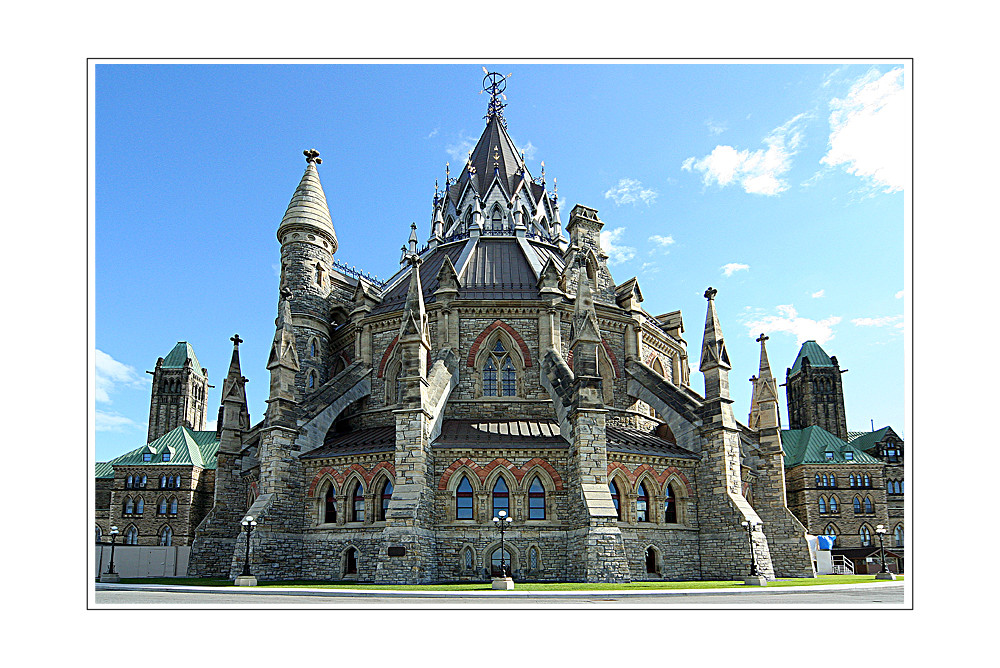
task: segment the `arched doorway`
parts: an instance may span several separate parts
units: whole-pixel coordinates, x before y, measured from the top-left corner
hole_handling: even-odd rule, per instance
[[[497,548],[493,553],[491,557],[491,577],[505,577],[501,570],[501,549]],[[504,565],[508,574],[511,572],[512,568],[511,556],[508,550],[504,549],[502,552]]]

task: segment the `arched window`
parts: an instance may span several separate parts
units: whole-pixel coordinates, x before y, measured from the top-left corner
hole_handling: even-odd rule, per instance
[[[177,514],[178,502],[175,496],[170,499],[170,514]]]
[[[382,487],[380,496],[381,502],[379,507],[378,520],[381,521],[385,521],[387,512],[393,491],[393,484],[387,477],[384,484]]]
[[[125,486],[128,490],[129,489],[133,487],[133,477],[134,476],[131,475],[127,476]]]
[[[859,532],[862,547],[867,547],[871,546],[871,535],[869,527],[863,524]]]
[[[162,475],[160,479],[160,489],[164,489],[167,487],[168,483],[168,479],[166,475]]]
[[[849,483],[850,487],[855,487],[855,477],[852,473],[849,478]]]
[[[356,522],[364,522],[365,516],[365,504],[363,484],[359,481],[353,486],[353,492],[351,496],[352,500],[352,504],[351,521]]]
[[[833,536],[837,536],[837,531],[835,526],[831,523],[832,524],[828,524],[824,530],[824,535]]]
[[[95,542],[100,543],[102,538],[102,531],[100,527],[101,526],[95,526]],[[898,531],[898,526],[897,529]]]
[[[656,555],[655,550],[651,547],[647,547],[645,555],[646,574],[656,574],[657,572]]]
[[[164,526],[159,535],[159,546],[172,546],[172,529],[168,526]]]
[[[829,508],[831,513],[838,513],[838,502],[836,496],[831,496],[829,503]]]
[[[474,558],[473,553],[471,548],[467,547],[463,552],[463,565],[464,569],[469,571],[473,570],[474,566]]]
[[[836,478],[835,474],[830,474],[830,486],[836,488],[837,484],[836,482]]]
[[[498,548],[493,553],[491,557],[491,573],[492,577],[505,577],[511,571],[511,561],[510,554],[506,549],[502,551]],[[501,570],[501,556],[502,554],[504,571]]]
[[[174,484],[175,488],[180,488],[181,486],[181,477],[182,476],[179,475],[175,476],[175,480]]]
[[[546,518],[545,509],[545,489],[537,475],[533,480],[529,488],[528,499],[528,519],[536,520],[542,520]]]
[[[494,206],[491,216],[491,230],[504,230],[504,216],[499,206]]]
[[[144,509],[144,503],[142,497],[138,497],[136,501],[135,508],[135,513],[142,516]]]
[[[665,512],[665,523],[677,523],[677,506],[674,491],[672,484],[668,484],[666,487]]]
[[[336,523],[336,507],[335,490],[333,484],[328,483],[324,497],[324,502],[323,523]]]
[[[317,342],[315,338],[310,340],[309,351],[310,357],[316,357],[317,353]]]
[[[855,497],[853,503],[854,513],[859,514],[862,512],[861,507],[861,501],[859,497]]]
[[[864,487],[869,488],[867,487],[871,487],[870,480],[870,478],[868,474],[864,474]]]
[[[138,545],[138,540],[139,536],[138,531],[135,526],[131,526],[126,529],[123,540],[124,544],[129,545]]]
[[[516,396],[516,389],[517,369],[506,346],[501,339],[497,339],[492,347],[483,364],[483,395],[493,397]]]
[[[538,549],[533,546],[529,549],[528,556],[528,567],[527,569],[529,573],[537,572],[539,565],[539,556]]]
[[[129,515],[133,514],[134,509],[134,505],[133,501],[130,497],[126,497],[123,506],[123,515]]]
[[[874,509],[873,504],[869,496],[864,499],[864,509],[866,514],[874,513]]]
[[[467,478],[463,476],[456,490],[456,519],[473,519],[473,489]]]
[[[141,481],[139,485],[140,487],[145,488],[147,483],[147,477],[144,473],[141,477]]]
[[[354,547],[350,547],[347,551],[345,557],[345,562],[344,575],[356,575],[358,571],[358,552]]]
[[[821,487],[822,485],[821,478],[820,474],[817,473],[815,476],[815,481],[816,487]]]
[[[828,478],[826,474],[825,473],[822,477],[822,486],[827,488],[828,484]]]
[[[509,491],[507,485],[502,476],[497,478],[493,487],[492,494],[492,509],[493,517],[499,517],[498,513],[503,510],[509,517]]]
[[[609,483],[609,489],[619,522],[622,518],[621,513],[619,490],[615,482],[612,479]]]
[[[643,483],[640,483],[637,490],[636,507],[636,517],[638,522],[645,522],[649,521],[648,508],[648,494]]]
[[[161,498],[158,507],[158,514],[163,515],[167,515],[167,501],[165,498]]]
[[[314,389],[316,384],[316,375],[314,371],[310,370],[307,377],[307,389]]]
[[[894,545],[897,547],[904,547],[904,531],[902,525],[897,525],[894,530]]]
[[[820,496],[818,501],[819,509],[820,514],[826,514],[827,511],[826,500],[823,496]]]

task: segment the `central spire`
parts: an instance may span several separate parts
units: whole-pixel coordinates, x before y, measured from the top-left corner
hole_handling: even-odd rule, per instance
[[[505,118],[503,116],[503,109],[506,105],[506,98],[504,94],[506,86],[506,80],[511,74],[504,76],[495,72],[489,72],[484,66],[483,69],[485,76],[483,82],[483,92],[488,92],[490,95],[490,100],[485,118],[488,124],[491,119],[496,116],[499,123],[506,129],[507,125]]]

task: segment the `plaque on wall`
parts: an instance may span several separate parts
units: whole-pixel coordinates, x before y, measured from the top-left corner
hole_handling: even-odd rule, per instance
[[[401,546],[390,546],[388,549],[388,556],[391,557],[405,556],[406,552],[405,547]]]

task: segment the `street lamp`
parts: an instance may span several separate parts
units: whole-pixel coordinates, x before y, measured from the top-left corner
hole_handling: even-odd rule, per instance
[[[115,538],[119,535],[119,530],[117,526],[112,526],[109,532],[111,536],[111,553],[108,571],[100,576],[100,582],[119,582],[120,577],[115,570],[114,563]]]
[[[745,579],[744,583],[750,585],[755,585],[759,586],[766,585],[766,580],[759,571],[756,560],[753,543],[753,532],[760,526],[760,522],[744,521],[740,524],[747,530],[749,548],[750,550],[751,564],[749,576]]]
[[[250,537],[251,533],[257,525],[257,523],[252,516],[248,515],[241,521],[241,523],[246,533],[246,547],[244,567],[242,573],[236,579],[235,583],[239,586],[256,586],[257,582],[255,577],[251,574],[249,565],[250,549]]]
[[[508,578],[505,562],[504,537],[505,531],[512,525],[512,519],[508,516],[506,511],[500,510],[493,519],[494,524],[500,532],[501,538],[501,578]]]
[[[886,534],[887,530],[885,526],[881,524],[877,525],[875,530],[878,536],[880,543],[880,549],[881,571],[877,574],[875,579],[880,580],[895,580],[895,575],[888,571],[885,560],[885,555],[883,537]]]

